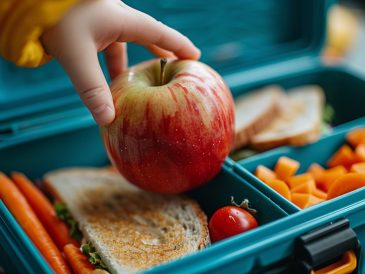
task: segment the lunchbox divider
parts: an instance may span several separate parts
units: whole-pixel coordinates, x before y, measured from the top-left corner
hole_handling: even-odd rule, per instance
[[[346,143],[346,134],[350,131],[365,124],[365,118],[361,118],[349,122],[337,128],[327,135],[322,137],[315,143],[302,147],[283,147],[271,150],[247,159],[236,162],[233,166],[234,171],[248,181],[259,190],[275,202],[287,212],[290,214],[300,211],[301,209],[291,202],[284,198],[279,194],[268,186],[254,175],[256,167],[261,164],[272,169],[275,165],[278,159],[282,156],[288,157],[298,161],[301,165],[297,173],[300,174],[306,171],[310,164],[315,163],[319,164],[325,167],[325,164],[340,146]]]
[[[235,172],[241,176],[241,177],[247,181],[254,187],[264,194],[264,195],[270,199],[281,208],[286,212],[289,214],[293,214],[299,212],[301,209],[286,199],[281,195],[268,186],[260,180],[245,168],[236,164],[234,167]]]
[[[301,235],[320,226],[342,218],[348,218],[352,228],[356,229],[363,225],[363,209],[365,209],[365,202],[362,198],[365,194],[365,188],[355,192],[353,198],[349,195],[330,201],[327,205],[323,204],[319,204],[316,208],[313,207],[299,213],[290,215],[284,219],[273,222],[264,227],[258,228],[254,231],[235,236],[208,249],[198,253],[193,257],[186,257],[172,264],[164,264],[146,272],[150,274],[155,273],[169,273],[163,271],[171,271],[173,266],[179,269],[184,270],[190,269],[198,263],[202,266],[208,257],[215,265],[220,266],[228,265],[246,260],[252,260],[252,256],[256,256],[256,263],[259,263],[262,259],[260,251],[264,245],[266,248],[265,252],[270,252],[270,247],[276,247],[279,243],[281,251],[286,253],[288,257],[292,252],[290,248],[297,236]],[[197,268],[199,270],[204,269],[204,273],[208,273],[208,270],[214,270],[210,264],[208,268],[201,267]],[[194,271],[190,273],[200,273],[202,272]],[[228,252],[224,254],[224,250]],[[245,257],[241,256],[245,253]]]
[[[267,211],[264,215],[260,216],[259,221],[262,221],[260,226],[256,229],[261,230],[266,228],[262,225],[267,223],[269,225],[288,215],[285,211],[273,202],[235,173],[230,167],[224,165],[220,174],[212,183],[216,186],[208,184],[204,187],[208,189],[204,190],[206,194],[212,191],[212,187],[216,188],[215,191],[215,196],[221,197],[227,193],[221,193],[220,188],[231,193],[237,193],[237,198],[246,198],[249,196],[253,205],[260,203],[261,209],[271,209],[271,211]],[[18,256],[25,261],[18,265],[22,272],[32,273],[32,271],[36,271],[33,273],[50,273],[51,269],[50,268],[42,256],[25,233],[3,203],[0,200],[0,220],[4,223],[4,227],[8,228],[6,232],[2,233],[0,232],[0,241],[4,236],[9,240],[8,245],[13,257],[18,259]],[[219,206],[223,206],[225,202],[230,203],[230,198],[228,194],[226,201],[212,201],[213,197],[209,196],[210,200],[208,203],[213,204],[218,210]],[[207,196],[203,197],[199,195],[200,199],[198,203],[208,198]],[[256,230],[245,232],[251,235]],[[233,238],[227,240],[234,242]],[[245,234],[238,235],[236,236],[241,237]],[[229,185],[223,186],[220,184],[228,184]],[[166,264],[175,264],[173,262],[172,262]]]
[[[213,213],[221,207],[228,205],[231,205],[231,196],[233,196],[236,203],[240,203],[245,199],[249,199],[251,207],[257,209],[258,212],[256,217],[261,225],[266,224],[286,216],[287,214],[283,209],[247,182],[240,176],[237,175],[231,168],[224,165],[221,171],[211,182],[188,193],[188,195],[197,201],[205,212],[208,218],[209,219]],[[267,208],[271,208],[271,214],[261,212]]]

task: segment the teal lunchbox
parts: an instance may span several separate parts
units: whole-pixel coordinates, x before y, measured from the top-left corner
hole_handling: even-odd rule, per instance
[[[216,243],[199,252],[145,271],[147,273],[311,273],[311,269],[320,269],[339,261],[351,250],[357,264],[356,273],[365,273],[364,259],[365,231],[365,189],[361,189],[327,202],[302,210],[286,200],[251,174],[259,163],[272,167],[279,156],[286,155],[300,161],[304,169],[313,161],[323,163],[344,141],[345,134],[354,127],[365,125],[365,109],[362,105],[365,99],[365,77],[346,67],[327,67],[322,65],[319,56],[325,37],[326,17],[331,1],[321,0],[271,0],[199,1],[158,0],[154,1],[126,1],[132,6],[146,12],[189,36],[203,51],[202,60],[217,70],[225,79],[235,97],[267,84],[279,84],[286,88],[309,84],[318,84],[324,88],[328,102],[335,108],[335,127],[332,133],[325,136],[317,143],[301,148],[281,147],[237,163],[228,157],[218,176],[208,184],[189,193],[201,206],[209,218],[216,209],[230,203],[230,197],[234,196],[238,200],[247,198],[258,211],[257,219],[260,224],[258,228]],[[103,166],[109,163],[97,127],[73,90],[71,83],[58,65],[54,62],[37,69],[20,69],[0,59],[0,170],[7,172],[15,170],[21,171],[36,180],[49,170],[72,166]],[[52,273],[51,269],[3,203],[0,200],[0,264],[7,273]],[[152,56],[139,46],[129,45],[129,59],[133,65]],[[102,67],[106,70],[101,56]]]

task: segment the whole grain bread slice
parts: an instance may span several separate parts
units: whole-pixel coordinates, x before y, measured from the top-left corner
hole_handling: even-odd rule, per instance
[[[296,88],[288,91],[287,99],[281,102],[281,106],[282,110],[279,115],[274,121],[263,130],[254,135],[250,140],[250,145],[257,150],[265,150],[284,145],[301,146],[315,141],[319,138],[321,131],[321,125],[324,100],[324,92],[319,86],[313,85]]]
[[[248,144],[251,138],[258,132],[263,129],[271,123],[279,113],[280,110],[279,105],[285,95],[284,91],[278,86],[269,86],[259,90],[248,93],[250,94],[239,96],[235,102],[235,139],[233,147],[233,151]]]
[[[133,186],[117,173],[105,169],[85,168],[74,168],[55,171],[46,174],[44,178],[47,189],[59,200],[63,201],[72,215],[79,224],[80,229],[86,239],[92,243],[111,273],[134,273],[183,256],[203,248],[209,244],[209,236],[206,216],[197,203],[191,199],[183,196],[172,195],[168,196],[145,192]]]

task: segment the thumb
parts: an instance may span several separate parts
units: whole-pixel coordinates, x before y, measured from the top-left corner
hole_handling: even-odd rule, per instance
[[[97,55],[97,51],[92,44],[88,46],[85,45],[81,48],[74,47],[73,50],[65,51],[66,55],[59,56],[59,61],[62,65],[73,83],[80,97],[93,116],[96,122],[100,125],[106,125],[112,122],[115,116],[115,111],[112,96],[104,75],[101,69]]]

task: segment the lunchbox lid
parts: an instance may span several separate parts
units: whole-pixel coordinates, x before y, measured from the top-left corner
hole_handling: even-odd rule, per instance
[[[213,0],[208,2],[203,0],[192,0],[180,1],[176,0],[140,1],[128,1],[126,3],[137,9],[143,11],[188,36],[202,51],[201,61],[210,65],[225,77],[233,72],[249,70],[259,66],[265,66],[288,59],[306,55],[318,56],[324,41],[326,25],[326,14],[331,0],[263,0],[259,1],[249,0],[235,0],[227,1]],[[30,115],[40,116],[47,112],[57,112],[61,113],[66,109],[84,108],[69,79],[59,64],[54,61],[36,69],[20,68],[0,58],[0,123],[6,122],[11,124],[13,120],[25,119]],[[130,66],[153,57],[143,47],[132,44],[128,46]],[[105,63],[101,57],[102,68],[109,81]],[[5,131],[10,129],[1,129],[0,134]],[[81,112],[85,115],[91,115],[86,112]]]

